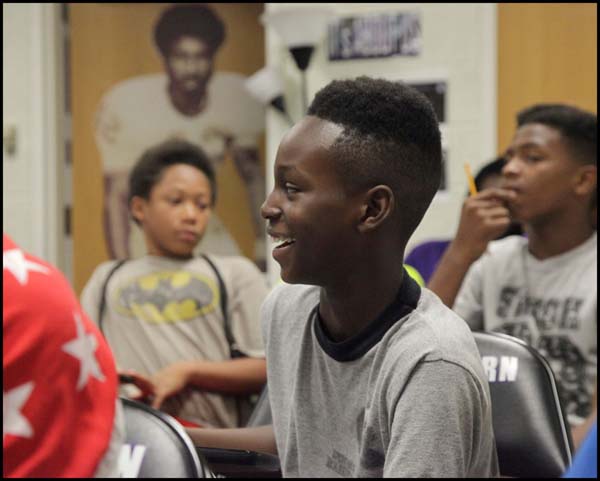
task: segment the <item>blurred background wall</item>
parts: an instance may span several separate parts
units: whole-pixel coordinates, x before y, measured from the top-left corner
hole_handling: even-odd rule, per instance
[[[64,234],[64,213],[65,193],[69,187],[70,181],[65,171],[64,135],[69,122],[64,115],[65,107],[64,84],[65,70],[63,44],[64,33],[59,4],[25,4],[3,3],[3,231],[26,249],[56,264],[66,272],[70,272],[67,241]]]
[[[399,57],[332,62],[327,59],[325,36],[313,55],[307,74],[309,98],[331,79],[365,74],[409,81],[440,77],[447,81],[447,119],[443,141],[448,149],[447,192],[439,193],[408,247],[427,239],[451,237],[457,225],[460,205],[468,187],[461,165],[467,160],[474,170],[504,149],[512,136],[516,111],[534,102],[566,102],[596,112],[597,92],[597,4],[496,4],[340,3],[328,5],[340,16],[358,16],[373,13],[420,12],[422,28],[422,54],[416,57]],[[70,167],[65,161],[70,132],[68,89],[64,81],[66,68],[64,38],[68,33],[60,4],[5,4],[3,8],[3,220],[3,229],[25,248],[57,264],[68,276],[72,276],[71,251],[65,205],[69,205],[71,192]],[[290,114],[297,120],[301,110],[299,73],[281,39],[267,28],[265,46],[266,62],[282,72]],[[268,108],[266,148],[268,190],[277,146],[288,125],[277,112]],[[311,4],[264,4],[267,12],[285,8],[307,8]],[[277,266],[271,263],[267,271],[272,282],[278,278]]]
[[[463,162],[468,160],[474,168],[496,154],[496,6],[492,4],[445,4],[331,3],[322,5],[331,7],[337,17],[353,17],[377,13],[417,13],[420,17],[422,36],[421,54],[414,56],[397,56],[382,58],[329,62],[326,44],[316,50],[307,72],[308,99],[332,79],[353,77],[366,74],[373,76],[412,82],[430,79],[446,81],[446,121],[442,130],[443,144],[447,153],[446,178],[447,190],[437,194],[423,220],[411,240],[410,246],[425,239],[449,237],[454,231],[466,184],[464,178]],[[280,68],[285,78],[292,117],[299,119],[301,106],[300,99],[291,95],[300,91],[298,71],[278,36],[267,30],[267,63]],[[270,114],[267,124],[267,160],[273,162],[279,140],[287,126],[280,118]],[[267,4],[267,11],[291,8],[308,8],[303,4]],[[278,275],[278,265],[271,261],[269,273],[272,280]],[[272,176],[266,180],[272,182]]]

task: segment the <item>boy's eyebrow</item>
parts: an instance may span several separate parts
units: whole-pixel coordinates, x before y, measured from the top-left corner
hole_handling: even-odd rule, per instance
[[[539,148],[544,146],[544,144],[542,143],[529,142],[529,143],[524,144],[519,148],[530,148],[534,147],[535,148]]]
[[[532,142],[528,142],[523,144],[509,147],[506,149],[503,155],[506,155],[510,153],[514,153],[515,151],[535,148],[536,149],[544,148],[544,145],[539,143]]]
[[[276,170],[284,172],[293,171],[298,172],[298,170],[295,165],[281,165],[281,164],[277,166]]]
[[[544,146],[544,144],[539,142],[530,141],[528,142],[523,144],[517,145],[513,147],[513,150],[516,149],[537,148],[540,148]]]
[[[180,187],[174,186],[167,191],[167,194],[174,194],[172,193],[181,194],[185,194],[185,190]],[[202,196],[209,197],[210,195],[211,194],[205,191],[200,191],[193,194],[195,196]]]

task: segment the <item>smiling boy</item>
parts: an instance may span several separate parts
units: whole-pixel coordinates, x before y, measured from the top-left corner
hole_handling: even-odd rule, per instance
[[[270,402],[274,426],[260,429],[260,447],[257,429],[252,440],[238,432],[227,440],[227,434],[188,430],[199,445],[250,447],[279,453],[283,476],[322,477],[453,477],[493,476],[498,474],[489,392],[476,345],[466,324],[429,291],[420,288],[402,269],[405,245],[421,220],[439,185],[441,164],[440,133],[432,106],[419,92],[401,83],[362,77],[354,80],[334,81],[318,92],[305,117],[284,136],[275,159],[275,185],[261,209],[271,235],[278,244],[272,252],[285,283],[273,290],[262,307]]]

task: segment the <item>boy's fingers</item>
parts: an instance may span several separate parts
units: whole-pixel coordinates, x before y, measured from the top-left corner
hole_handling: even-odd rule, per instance
[[[128,371],[128,376],[130,376],[132,380],[134,385],[136,385],[139,389],[143,391],[145,395],[149,394],[153,394],[155,390],[154,384],[147,378],[139,374],[132,371]]]
[[[508,222],[510,219],[510,212],[506,207],[500,206],[495,206],[492,208],[488,209],[487,213],[486,211],[486,216],[489,218],[499,218],[506,219]]]
[[[490,198],[495,198],[507,201],[513,200],[516,196],[516,191],[502,188],[489,188],[481,193],[489,193]]]
[[[157,395],[153,398],[151,406],[155,409],[159,410],[164,400],[164,396],[160,395]]]

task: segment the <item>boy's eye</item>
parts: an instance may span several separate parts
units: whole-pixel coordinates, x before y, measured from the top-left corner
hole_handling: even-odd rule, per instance
[[[172,205],[179,204],[181,201],[181,199],[177,198],[169,198],[168,201],[169,203],[174,204]]]
[[[293,194],[299,192],[299,189],[294,185],[288,182],[287,181],[284,185],[284,188],[287,194]]]

